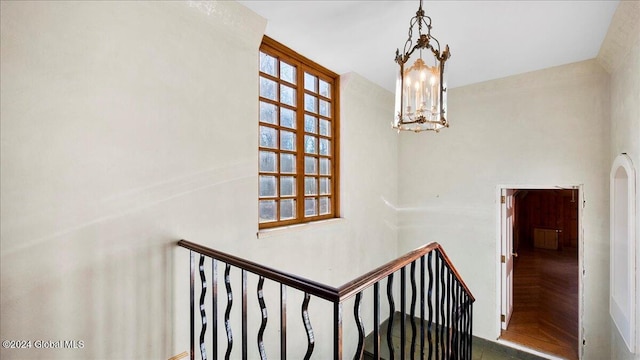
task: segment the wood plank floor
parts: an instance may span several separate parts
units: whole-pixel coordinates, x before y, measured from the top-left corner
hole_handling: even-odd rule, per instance
[[[514,311],[508,329],[502,332],[501,338],[534,349],[568,359],[578,359],[578,258],[577,249],[567,248],[561,251],[537,249],[521,249],[514,265]]]

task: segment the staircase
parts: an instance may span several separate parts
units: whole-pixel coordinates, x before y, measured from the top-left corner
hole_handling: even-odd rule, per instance
[[[286,359],[289,354],[298,354],[306,360],[311,358],[318,347],[323,347],[320,357],[341,360],[345,356],[351,359],[404,359],[415,353],[417,358],[472,359],[472,310],[474,298],[440,245],[436,243],[427,244],[336,288],[277,270],[182,239],[177,245],[189,250],[190,262],[190,359],[247,358],[275,358]],[[293,319],[289,319],[288,308],[293,298],[301,298],[299,317],[296,323],[304,335],[289,333]],[[265,332],[271,311],[278,313],[278,344],[265,338]],[[251,309],[261,315],[251,316],[248,306],[248,283],[255,283],[255,301],[260,309]],[[348,324],[349,330],[355,326],[357,331],[345,333],[343,309],[348,305],[353,315],[353,323]],[[323,302],[318,308],[326,309],[324,313],[311,315],[309,305],[313,298],[314,303]],[[325,335],[317,334],[315,328],[331,328],[330,342]],[[343,354],[346,343],[356,345],[353,353]],[[250,350],[249,346],[249,329],[257,334]],[[196,289],[196,268],[200,279],[199,289]],[[278,286],[279,294],[273,295],[273,284]],[[269,283],[271,291],[265,290],[265,280]],[[269,309],[265,304],[279,304]],[[196,308],[200,316],[196,322]],[[240,319],[232,318],[240,312]],[[363,321],[362,311],[368,321]],[[322,326],[313,325],[323,321]],[[269,293],[273,296],[266,302]],[[373,323],[368,330],[366,324]],[[233,280],[240,281],[233,286]],[[385,294],[381,295],[381,286]]]
[[[401,338],[401,314],[396,312],[393,319],[393,323],[390,337],[388,336],[389,322],[387,318],[381,325],[381,343],[380,360],[401,359],[441,359],[446,352],[442,353],[435,351],[437,345],[436,335],[443,329],[433,327],[431,334],[426,336],[430,341],[423,345],[424,350],[420,351],[419,340],[417,346],[411,344],[413,337],[411,334],[413,326],[413,322],[418,323],[420,319],[405,319],[405,331],[407,335],[404,344]],[[472,345],[473,360],[544,360],[545,358],[494,342],[479,338],[473,336]],[[364,360],[373,360],[378,359],[374,356],[373,345],[374,347],[373,331],[365,338],[365,345]],[[394,356],[390,356],[388,345],[390,342],[394,350]],[[402,345],[404,348],[404,357],[400,357],[401,349]],[[468,358],[462,356],[458,358]]]

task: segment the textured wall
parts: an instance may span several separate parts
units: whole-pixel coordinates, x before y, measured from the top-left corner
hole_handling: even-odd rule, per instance
[[[258,47],[267,22],[236,2],[15,2],[1,4],[1,241],[0,338],[5,339],[84,340],[83,350],[0,350],[1,358],[163,359],[188,349],[187,251],[174,245],[181,237],[338,286],[353,275],[365,272],[396,255],[395,218],[383,199],[395,202],[396,180],[395,165],[396,135],[388,130],[392,95],[354,75],[344,79],[342,106],[343,191],[342,204],[344,219],[257,236],[257,73]],[[311,321],[324,323],[319,300],[311,303]],[[290,341],[293,353],[304,351],[302,342]],[[366,157],[375,157],[382,167],[372,168]],[[276,310],[268,331],[277,332]],[[299,305],[293,304],[291,318],[297,322]],[[320,341],[328,325],[317,325]]]
[[[584,309],[583,323],[586,342],[585,354],[587,359],[602,359],[608,357],[610,349],[609,318],[603,310],[607,308],[608,263],[608,198],[609,98],[608,75],[595,60],[591,60],[453,89],[449,95],[449,119],[452,127],[437,134],[402,134],[400,143],[399,182],[399,228],[400,252],[428,241],[437,241],[442,243],[477,299],[474,311],[474,329],[476,336],[495,340],[499,335],[498,297],[500,286],[497,268],[499,246],[497,192],[499,184],[516,187],[582,185],[587,202],[582,223],[584,230]]]
[[[616,11],[598,58],[606,66],[611,75],[611,144],[609,162],[610,168],[617,156],[625,151],[631,159],[636,170],[636,195],[640,189],[640,40],[640,2],[632,1],[622,1]],[[631,353],[620,336],[616,327],[612,324],[612,359],[640,359],[640,346],[636,344],[636,355]],[[636,264],[640,264],[640,232],[638,228],[640,224],[640,198],[636,197]],[[636,304],[640,307],[640,268],[636,267]],[[640,312],[636,309],[636,343],[640,344]]]

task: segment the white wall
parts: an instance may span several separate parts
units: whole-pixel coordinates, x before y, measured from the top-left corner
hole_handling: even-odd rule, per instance
[[[475,334],[492,340],[497,334],[496,228],[495,193],[497,184],[584,184],[585,315],[586,359],[627,357],[608,325],[608,258],[608,170],[614,155],[625,150],[640,165],[638,50],[637,41],[612,74],[610,99],[608,76],[593,60],[450,90],[449,105],[451,127],[437,135],[390,132],[392,95],[353,73],[341,77],[341,220],[262,234],[257,239],[257,156],[257,52],[266,21],[236,2],[1,2],[0,100],[0,271],[0,339],[84,340],[83,350],[0,350],[1,358],[165,358],[189,348],[185,312],[187,250],[175,248],[175,241],[184,238],[336,286],[404,252],[431,241],[441,242],[476,296]],[[319,325],[318,333],[325,333],[329,324]],[[401,216],[396,234],[396,211]],[[345,332],[354,328],[347,322]]]
[[[155,358],[166,358],[188,349],[186,294],[189,286],[185,274],[188,252],[174,245],[181,237],[335,285],[396,256],[395,215],[384,202],[396,203],[396,178],[397,139],[389,129],[392,95],[354,74],[342,77],[342,220],[262,235],[257,240],[257,52],[266,21],[235,2],[20,2],[1,3],[0,151],[1,163],[1,238],[0,339],[83,340],[83,350],[0,350],[1,358]]]
[[[624,152],[630,156],[636,171],[636,193],[640,187],[640,134],[640,2],[622,1],[619,6],[614,16],[606,38],[607,46],[603,46],[598,57],[611,72],[611,142],[608,166],[612,167],[615,157]],[[616,327],[612,325],[611,329],[612,345],[611,359],[640,359],[640,350],[634,355],[627,348]],[[640,224],[640,211],[636,211],[636,251],[636,264],[640,264],[640,232],[637,228]],[[636,298],[636,304],[640,305],[640,269],[636,267]],[[636,310],[636,323],[637,343],[640,343],[640,316]],[[636,198],[636,209],[640,209],[640,199]]]
[[[594,60],[590,60],[449,90],[449,127],[438,134],[402,133],[400,141],[399,160],[399,229],[400,253],[426,242],[436,241],[442,244],[477,299],[474,308],[474,335],[493,340],[499,336],[499,318],[497,298],[500,285],[496,275],[496,264],[498,248],[496,190],[498,185],[516,185],[543,186],[584,184],[586,203],[583,220],[584,240],[584,335],[586,340],[585,359],[604,359],[610,355],[610,342],[608,309],[608,228],[609,98],[608,75]]]

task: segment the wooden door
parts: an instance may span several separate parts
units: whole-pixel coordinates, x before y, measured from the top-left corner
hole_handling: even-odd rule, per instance
[[[502,189],[501,202],[501,241],[502,245],[501,266],[502,270],[501,283],[502,300],[501,311],[501,321],[502,329],[506,330],[513,312],[513,270],[514,266],[513,247],[514,204],[514,189]]]

